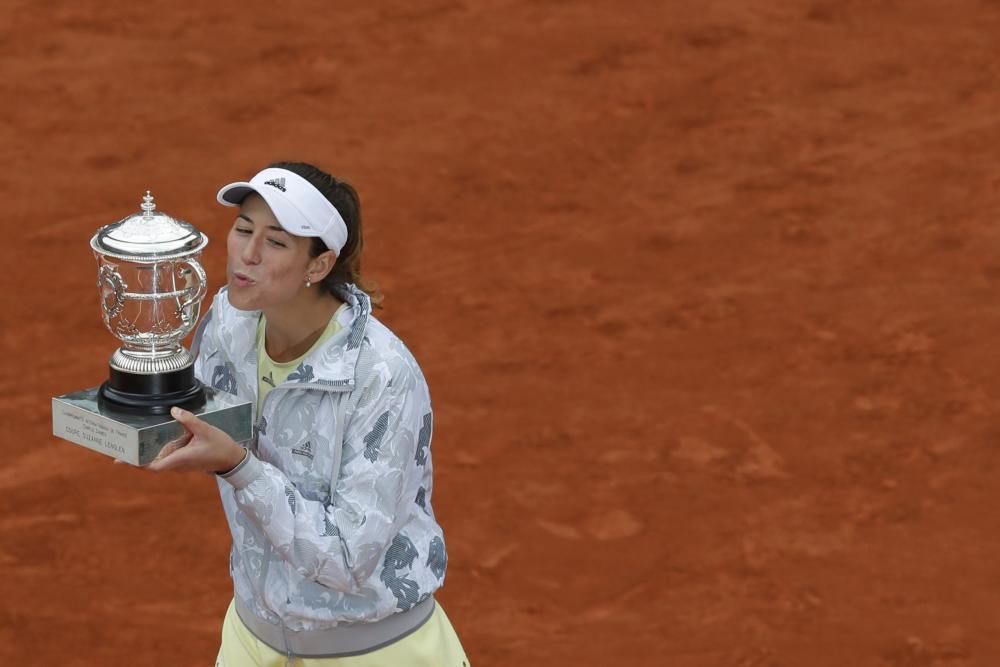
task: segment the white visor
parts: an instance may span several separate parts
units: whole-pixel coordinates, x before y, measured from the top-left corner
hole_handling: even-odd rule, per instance
[[[266,168],[258,173],[248,182],[236,182],[225,186],[218,191],[217,198],[220,203],[227,206],[238,206],[250,192],[257,192],[268,205],[281,227],[292,235],[306,237],[318,237],[339,256],[348,236],[347,227],[339,212],[323,194],[304,178],[289,170],[278,168]]]

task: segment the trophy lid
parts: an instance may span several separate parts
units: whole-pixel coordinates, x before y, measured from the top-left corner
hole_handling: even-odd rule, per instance
[[[123,260],[146,261],[173,259],[191,255],[203,249],[208,243],[207,237],[187,222],[173,218],[158,210],[148,190],[141,205],[142,212],[100,228],[91,240],[91,246],[95,252]]]

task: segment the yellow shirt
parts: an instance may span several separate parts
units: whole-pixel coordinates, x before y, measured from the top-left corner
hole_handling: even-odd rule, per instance
[[[287,362],[274,362],[267,353],[265,342],[266,318],[262,313],[259,319],[256,336],[256,343],[258,354],[258,390],[257,415],[259,415],[265,397],[270,390],[286,381],[288,377],[299,365],[305,358],[344,327],[337,320],[346,307],[346,303],[341,305],[331,318],[325,330],[307,352],[297,358]]]

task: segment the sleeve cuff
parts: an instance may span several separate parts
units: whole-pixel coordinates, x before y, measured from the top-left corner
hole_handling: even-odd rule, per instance
[[[238,490],[247,487],[261,472],[261,462],[247,450],[243,460],[230,471],[217,475]]]

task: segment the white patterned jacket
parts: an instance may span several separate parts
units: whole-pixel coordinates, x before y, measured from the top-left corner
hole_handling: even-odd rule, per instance
[[[443,583],[447,562],[443,535],[431,509],[432,467],[430,448],[433,421],[428,388],[419,366],[402,341],[372,315],[369,296],[350,284],[343,296],[349,307],[346,326],[302,362],[286,381],[266,395],[244,463],[218,482],[233,541],[230,566],[237,601],[260,618],[293,630],[318,630],[342,623],[379,620],[428,598]],[[196,375],[204,384],[257,403],[257,354],[255,336],[259,312],[239,311],[230,304],[224,287],[216,296],[196,335]]]

